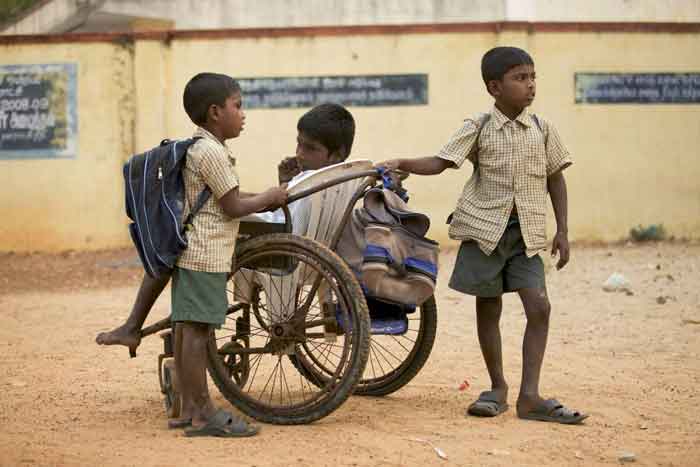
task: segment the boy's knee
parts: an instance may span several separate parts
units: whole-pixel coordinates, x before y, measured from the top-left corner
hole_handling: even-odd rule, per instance
[[[543,296],[538,296],[536,299],[532,300],[528,307],[528,311],[527,316],[528,321],[533,321],[537,323],[548,324],[551,311],[551,305],[546,295]]]

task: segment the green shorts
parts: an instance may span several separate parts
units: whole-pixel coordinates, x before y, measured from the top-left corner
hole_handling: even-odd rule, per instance
[[[477,243],[471,240],[462,242],[457,257],[454,269],[448,287],[460,292],[480,297],[498,297],[504,293],[516,291],[525,288],[545,289],[544,265],[539,255],[528,258],[526,254],[526,247],[521,233],[520,226],[516,219],[511,219],[495,250],[490,255],[486,255],[479,247]]]
[[[173,270],[171,292],[172,311],[171,316],[171,322],[191,322],[204,323],[219,326],[224,323],[228,306],[226,291],[227,273],[195,271],[177,267]]]

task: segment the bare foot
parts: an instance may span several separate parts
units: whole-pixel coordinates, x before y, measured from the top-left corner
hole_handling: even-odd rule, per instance
[[[98,334],[95,340],[98,345],[123,345],[129,347],[130,354],[135,355],[135,350],[140,344],[141,336],[139,331],[134,331],[125,325],[122,325],[108,332],[103,332]]]

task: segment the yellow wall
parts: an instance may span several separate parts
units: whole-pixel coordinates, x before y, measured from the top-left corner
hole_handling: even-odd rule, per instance
[[[125,233],[124,204],[121,171],[124,155],[132,150],[133,88],[132,59],[128,49],[104,43],[89,44],[67,43],[47,46],[33,45],[2,46],[0,50],[1,64],[27,64],[69,62],[77,63],[78,153],[74,159],[58,159],[0,160],[0,251],[15,251],[93,249],[126,244],[129,240]]]
[[[580,240],[615,240],[625,236],[633,225],[662,223],[674,236],[700,238],[700,105],[574,105],[574,72],[700,72],[700,33],[644,33],[516,32],[489,32],[204,39],[176,39],[168,44],[155,40],[137,40],[132,48],[105,43],[0,45],[2,64],[74,61],[79,64],[79,157],[67,160],[0,161],[0,217],[0,250],[41,250],[97,248],[129,244],[123,211],[121,164],[132,150],[143,151],[166,137],[188,137],[193,128],[182,109],[181,93],[188,78],[200,71],[217,71],[240,77],[416,73],[429,74],[429,106],[406,107],[353,107],[357,128],[353,157],[376,159],[434,154],[468,114],[489,109],[491,103],[480,77],[479,64],[483,52],[492,46],[510,44],[527,48],[535,58],[539,88],[533,110],[556,124],[575,159],[575,165],[566,172],[570,198],[570,238]],[[229,142],[237,156],[244,191],[257,191],[275,183],[277,161],[294,151],[297,119],[306,109],[259,110],[248,110],[246,129],[240,138]],[[407,183],[415,207],[429,213],[433,220],[432,237],[447,241],[445,220],[471,171],[467,167],[435,177],[411,177]]]

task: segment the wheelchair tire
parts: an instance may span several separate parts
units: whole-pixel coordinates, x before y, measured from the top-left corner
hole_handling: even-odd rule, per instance
[[[380,366],[380,362],[384,359],[384,365],[390,365],[396,356],[384,356],[380,358],[379,354],[385,351],[387,345],[381,342],[399,338],[394,336],[372,335],[370,341],[369,360],[362,378],[355,389],[355,394],[369,396],[383,396],[395,392],[411,381],[425,364],[432,350],[435,339],[437,326],[437,308],[434,296],[430,296],[419,308],[415,313],[419,313],[419,318],[412,318],[420,321],[412,347],[403,361],[390,370],[378,376],[371,373]],[[409,314],[409,323],[411,319]]]
[[[220,330],[211,332],[208,347],[209,372],[215,384],[225,398],[245,414],[262,422],[285,425],[310,423],[334,412],[350,395],[363,374],[369,351],[369,316],[365,299],[359,284],[347,264],[331,250],[314,240],[291,234],[269,234],[256,237],[241,243],[237,248],[231,278],[244,269],[262,271],[269,277],[279,278],[290,277],[290,271],[299,270],[305,278],[292,284],[305,284],[308,271],[329,289],[340,310],[330,321],[347,323],[343,328],[336,326],[335,344],[328,344],[324,332],[326,324],[316,324],[325,316],[312,304],[318,299],[311,286],[296,286],[293,299],[294,311],[309,303],[300,328],[299,321],[281,321],[275,304],[283,303],[288,314],[288,302],[273,298],[275,287],[260,288],[245,311],[235,307]],[[226,365],[226,353],[233,355],[242,350],[234,342],[250,342],[248,377],[241,388]],[[310,382],[289,359],[297,354],[302,344],[313,349],[322,349],[312,361],[306,353],[300,357],[306,366],[313,367],[320,361],[322,366],[319,372],[329,376],[323,381]],[[247,328],[238,320],[247,315]],[[279,263],[293,265],[285,270]],[[291,329],[289,336],[277,337]],[[289,296],[278,290],[280,298]],[[228,301],[235,302],[233,292]],[[229,285],[236,286],[232,279]]]
[[[409,321],[418,321],[418,329],[413,329],[416,335],[415,341],[402,336],[370,335],[370,348],[368,360],[363,376],[355,388],[354,394],[365,396],[383,396],[395,392],[410,382],[425,364],[432,350],[436,334],[437,322],[437,309],[433,295],[416,311],[418,318],[409,318]],[[312,370],[301,362],[298,355],[288,356],[300,373],[304,375],[307,380],[318,386],[324,383],[324,374]],[[401,345],[394,345],[394,352],[390,352],[391,340],[405,339]],[[396,353],[405,352],[405,356],[397,357]],[[409,347],[406,340],[413,342]],[[381,372],[378,376],[377,371]]]

